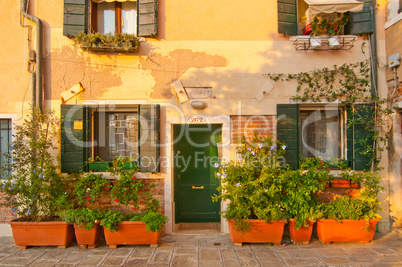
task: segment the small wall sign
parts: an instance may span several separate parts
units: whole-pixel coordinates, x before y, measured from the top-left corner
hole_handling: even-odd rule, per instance
[[[192,116],[194,117],[190,117],[189,122],[190,123],[204,123],[206,122],[206,118],[204,117],[196,116]]]

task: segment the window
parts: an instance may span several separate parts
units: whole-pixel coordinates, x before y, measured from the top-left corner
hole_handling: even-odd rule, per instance
[[[10,152],[9,146],[11,142],[11,120],[9,119],[0,119],[0,153],[1,151],[0,157],[0,161],[1,167],[5,169],[6,171],[10,168],[8,168],[8,163],[7,156]]]
[[[158,0],[120,0],[116,1],[110,0],[64,0],[64,21],[63,34],[67,36],[72,36],[82,32],[86,33],[91,32],[98,32],[107,34],[124,33],[136,34],[138,36],[156,36],[158,33]]]
[[[322,5],[323,1],[311,0],[277,0],[278,8],[278,33],[293,35],[302,34],[304,27],[308,21],[309,13],[315,14],[323,9],[325,13],[331,12],[332,13],[346,13],[348,10],[355,11],[344,5],[345,1],[328,1],[328,4]],[[373,5],[371,0],[363,0],[359,1],[355,1],[356,3],[363,2],[363,10],[359,12],[350,12],[349,27],[345,27],[345,34],[353,34],[372,33],[374,29],[374,18]],[[311,8],[314,6],[314,12],[307,12]],[[317,6],[314,5],[317,2]]]
[[[91,156],[93,158],[99,157],[104,161],[111,161],[117,156],[124,156],[131,157],[137,160],[141,172],[159,172],[160,164],[159,160],[160,112],[160,105],[144,105],[118,106],[112,110],[93,106],[77,105],[61,105],[61,170],[63,173],[77,171],[83,168],[85,171],[87,167],[85,164]]]
[[[102,2],[98,1],[93,1],[92,5],[91,16],[91,32],[97,32],[107,34],[124,33],[137,34],[137,2],[132,1],[120,2]]]
[[[318,109],[301,109],[300,112],[301,136],[301,158],[314,157],[320,157],[325,160],[333,158],[344,158],[344,139],[342,114],[342,109],[323,107]]]
[[[347,107],[325,106],[311,106],[296,104],[277,104],[277,136],[278,140],[285,143],[287,147],[285,156],[287,164],[294,169],[298,169],[300,159],[307,157],[320,157],[324,160],[334,158],[341,158],[346,160],[349,166],[356,170],[362,170],[367,168],[370,160],[359,153],[362,147],[354,140],[366,139],[366,133],[363,127],[355,126],[346,128],[347,121],[351,116]]]

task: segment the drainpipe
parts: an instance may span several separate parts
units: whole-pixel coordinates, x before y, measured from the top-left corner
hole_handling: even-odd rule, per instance
[[[27,12],[27,0],[21,0],[21,9],[20,11],[23,16],[36,24],[36,74],[36,78],[32,79],[32,82],[36,85],[32,85],[32,96],[34,95],[36,97],[31,100],[33,101],[32,106],[38,106],[42,112],[43,110],[43,94],[42,75],[43,71],[42,56],[43,52],[42,45],[42,30],[43,28],[41,20],[39,18],[32,15]]]
[[[372,5],[373,4],[371,12],[373,12],[373,26],[374,28],[373,33],[370,34],[370,40],[371,54],[372,62],[371,60],[372,67],[371,65],[372,75],[371,82],[374,89],[372,92],[372,96],[374,97],[378,97],[378,80],[377,59],[377,26],[375,13],[376,7],[375,3],[377,1],[373,1]]]

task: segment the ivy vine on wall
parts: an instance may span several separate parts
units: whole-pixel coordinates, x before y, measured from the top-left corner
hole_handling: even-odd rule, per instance
[[[388,135],[390,130],[388,126],[389,121],[388,118],[392,111],[386,104],[386,100],[378,97],[377,90],[371,86],[370,80],[371,76],[369,59],[361,62],[351,63],[346,63],[340,66],[334,64],[332,68],[325,67],[308,72],[302,72],[295,74],[288,74],[282,73],[278,74],[270,73],[264,75],[276,82],[293,80],[297,81],[296,95],[292,97],[294,101],[298,102],[321,103],[338,103],[347,107],[348,113],[347,128],[353,127],[363,129],[366,133],[366,138],[361,138],[354,141],[358,146],[357,152],[370,160],[371,164],[370,168],[373,173],[379,169],[379,163],[381,159],[381,152],[387,148]]]

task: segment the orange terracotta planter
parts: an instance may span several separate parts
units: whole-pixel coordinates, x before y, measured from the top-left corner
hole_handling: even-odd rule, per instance
[[[92,248],[96,248],[97,246],[100,234],[101,227],[100,227],[99,223],[95,224],[94,228],[87,230],[83,228],[86,226],[80,227],[75,223],[74,224],[75,234],[77,242],[80,248],[85,248],[87,247]]]
[[[12,221],[8,223],[11,225],[14,240],[16,245],[19,246],[19,249],[26,249],[27,246],[57,246],[60,248],[64,248],[71,244],[74,238],[74,230],[73,225],[60,221],[52,222],[20,222]]]
[[[115,248],[119,245],[135,245],[144,244],[153,246],[157,246],[159,239],[160,235],[160,231],[156,232],[148,232],[145,228],[145,223],[137,221],[124,221],[117,225],[119,230],[112,233],[109,229],[104,228],[104,232],[107,245],[111,248]]]
[[[250,231],[245,233],[239,232],[234,229],[234,225],[232,221],[229,221],[229,230],[231,239],[235,244],[240,246],[244,243],[266,243],[270,242],[276,244],[281,244],[284,229],[285,221],[280,220],[275,222],[267,223],[263,220],[249,220],[251,225]]]
[[[288,223],[289,229],[289,233],[292,241],[295,243],[309,244],[312,234],[314,222],[308,222],[310,226],[306,227],[302,226],[298,229],[299,230],[295,229],[296,224],[296,220],[291,218]]]
[[[332,242],[345,242],[352,241],[356,242],[369,243],[373,239],[377,224],[381,219],[371,219],[369,222],[369,231],[366,230],[367,222],[365,219],[360,220],[341,220],[341,223],[339,223],[335,220],[323,219],[325,220],[317,220],[317,235],[321,242],[325,244],[328,244]]]

